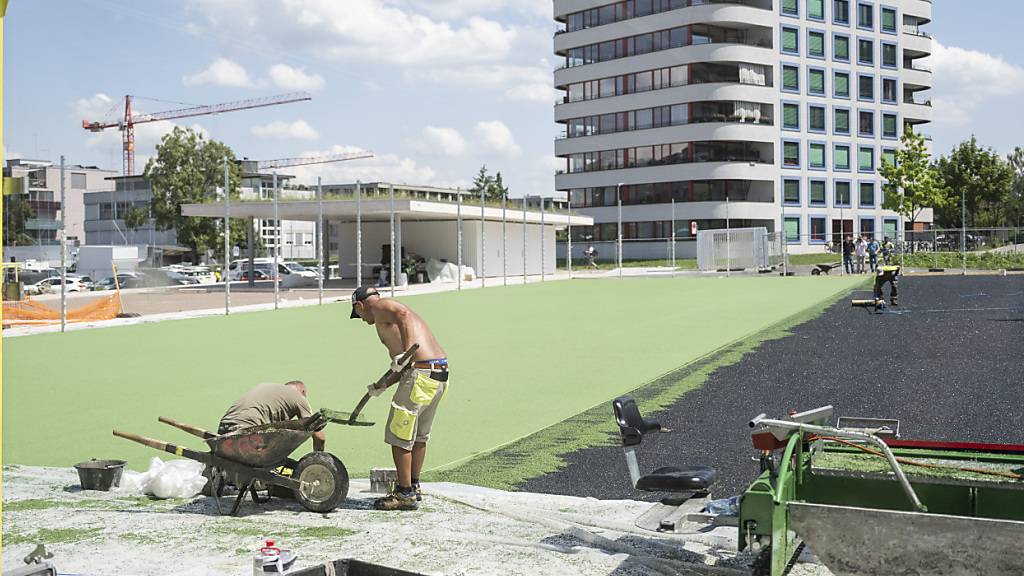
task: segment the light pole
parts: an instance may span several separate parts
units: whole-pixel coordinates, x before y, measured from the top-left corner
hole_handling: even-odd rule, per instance
[[[622,208],[621,187],[625,184],[621,183],[616,184],[617,208],[617,253],[618,275],[622,279],[623,247],[622,214]]]

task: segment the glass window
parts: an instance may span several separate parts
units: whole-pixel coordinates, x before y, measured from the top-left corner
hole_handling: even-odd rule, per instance
[[[785,234],[787,243],[800,243],[800,217],[785,217]]]
[[[789,129],[799,129],[799,105],[786,103],[787,104],[783,104],[783,127]]]
[[[840,72],[836,71],[834,75],[834,96],[848,98],[850,94],[849,89],[849,74],[844,72]]]
[[[850,183],[843,181],[836,181],[834,184],[834,203],[838,206],[850,206]]]
[[[895,103],[897,98],[897,84],[896,80],[887,78],[882,80],[882,99],[884,102]]]
[[[858,133],[861,135],[874,136],[874,113],[870,111],[859,111],[859,126]]]
[[[896,32],[896,10],[891,8],[881,8],[881,29],[885,32]]]
[[[873,6],[870,4],[858,4],[858,27],[873,29]]]
[[[782,52],[795,54],[799,53],[798,38],[799,33],[797,28],[785,27],[782,30]]]
[[[862,218],[860,221],[860,233],[865,236],[869,237],[874,237],[875,231],[875,222],[873,218]]]
[[[809,219],[810,225],[810,242],[825,242],[826,238],[826,219],[822,217],[812,217]]]
[[[847,36],[835,35],[833,44],[833,58],[836,60],[845,61],[849,61],[849,39]]]
[[[858,169],[861,171],[874,171],[874,149],[871,147],[860,147],[858,155]]]
[[[808,33],[808,56],[824,58],[825,54],[824,41],[825,36],[823,32],[812,32],[814,31]]]
[[[782,70],[783,84],[782,88],[785,90],[794,91],[799,91],[799,68],[796,66],[783,65]]]
[[[881,62],[882,66],[895,68],[897,64],[897,46],[893,44],[883,43],[881,46]]]
[[[800,164],[800,147],[798,142],[785,142],[783,145],[783,162],[785,166],[794,166],[798,167]]]
[[[833,112],[834,118],[834,132],[840,134],[849,134],[849,110],[843,109],[835,108]]]
[[[849,23],[849,16],[850,4],[849,0],[834,0],[833,5],[833,19],[836,23],[847,24]]]
[[[783,14],[792,15],[799,15],[798,0],[782,0],[781,5],[781,10]]]
[[[834,151],[834,159],[835,169],[840,170],[849,170],[850,166],[850,150],[849,146],[843,145],[836,145]]]
[[[882,133],[883,137],[893,138],[897,138],[897,116],[894,114],[883,114],[882,119]]]
[[[822,20],[824,19],[824,0],[807,0],[806,8],[807,12],[807,16],[809,19]]]
[[[809,201],[811,205],[825,205],[826,201],[826,182],[823,180],[811,180],[809,184]]]
[[[822,132],[826,132],[826,123],[825,108],[822,106],[809,106],[809,130]]]
[[[678,104],[671,107],[671,121],[672,125],[680,125],[688,123],[688,105],[684,104]]]
[[[825,91],[825,74],[824,70],[818,69],[808,69],[809,81],[808,93],[813,94],[824,95]]]
[[[858,98],[862,100],[868,100],[873,101],[874,97],[873,93],[874,79],[871,75],[860,75],[858,78]]]
[[[786,179],[783,184],[784,192],[784,202],[788,204],[800,204],[800,181],[797,179]]]
[[[858,62],[864,64],[873,64],[874,48],[874,44],[872,40],[858,39]]]
[[[883,164],[896,165],[895,154],[895,149],[883,149],[881,156],[881,160]]]
[[[809,167],[822,169],[825,168],[825,143],[809,143]]]
[[[874,205],[874,183],[868,182],[860,183],[859,205],[863,207],[869,207]]]

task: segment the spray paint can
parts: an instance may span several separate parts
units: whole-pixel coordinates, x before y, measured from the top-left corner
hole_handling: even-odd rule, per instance
[[[259,550],[254,556],[253,561],[253,576],[265,576],[269,574],[288,574],[294,565],[297,558],[297,553],[289,550],[284,550],[276,546],[274,540],[266,540]]]

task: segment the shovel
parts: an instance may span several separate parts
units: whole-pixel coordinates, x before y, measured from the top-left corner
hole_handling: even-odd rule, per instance
[[[372,426],[376,424],[370,421],[358,419],[359,414],[368,402],[371,397],[370,393],[366,392],[351,413],[326,409],[322,409],[321,412],[328,421],[338,424],[357,426]],[[401,374],[389,370],[384,374],[375,382],[374,387],[384,389],[389,387],[400,380]],[[409,361],[419,348],[419,344],[414,344],[400,357],[400,362],[404,364]]]

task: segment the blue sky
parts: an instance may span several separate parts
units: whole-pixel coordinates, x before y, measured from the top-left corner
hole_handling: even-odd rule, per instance
[[[550,0],[190,0],[178,2],[142,2],[127,0],[11,0],[5,21],[4,155],[56,159],[62,152],[71,161],[120,170],[120,137],[116,130],[94,135],[80,128],[81,119],[104,119],[118,114],[126,93],[164,100],[137,100],[135,107],[145,112],[264,96],[298,90],[311,91],[313,101],[180,121],[230,145],[239,156],[266,159],[367,149],[378,155],[375,159],[294,170],[305,181],[320,175],[328,182],[386,180],[419,184],[468,185],[481,164],[502,172],[514,196],[552,192],[555,161],[552,141],[559,130],[552,120],[555,93],[551,87],[553,21]],[[1019,23],[1024,17],[1024,3],[1019,0],[934,0],[934,22],[926,27],[938,42],[930,64],[935,73],[935,121],[922,130],[934,136],[934,151],[944,153],[970,134],[1003,153],[1024,142],[1024,115],[1017,111],[1024,95],[1024,49],[1019,48]],[[144,164],[169,122],[137,126],[137,172]]]

